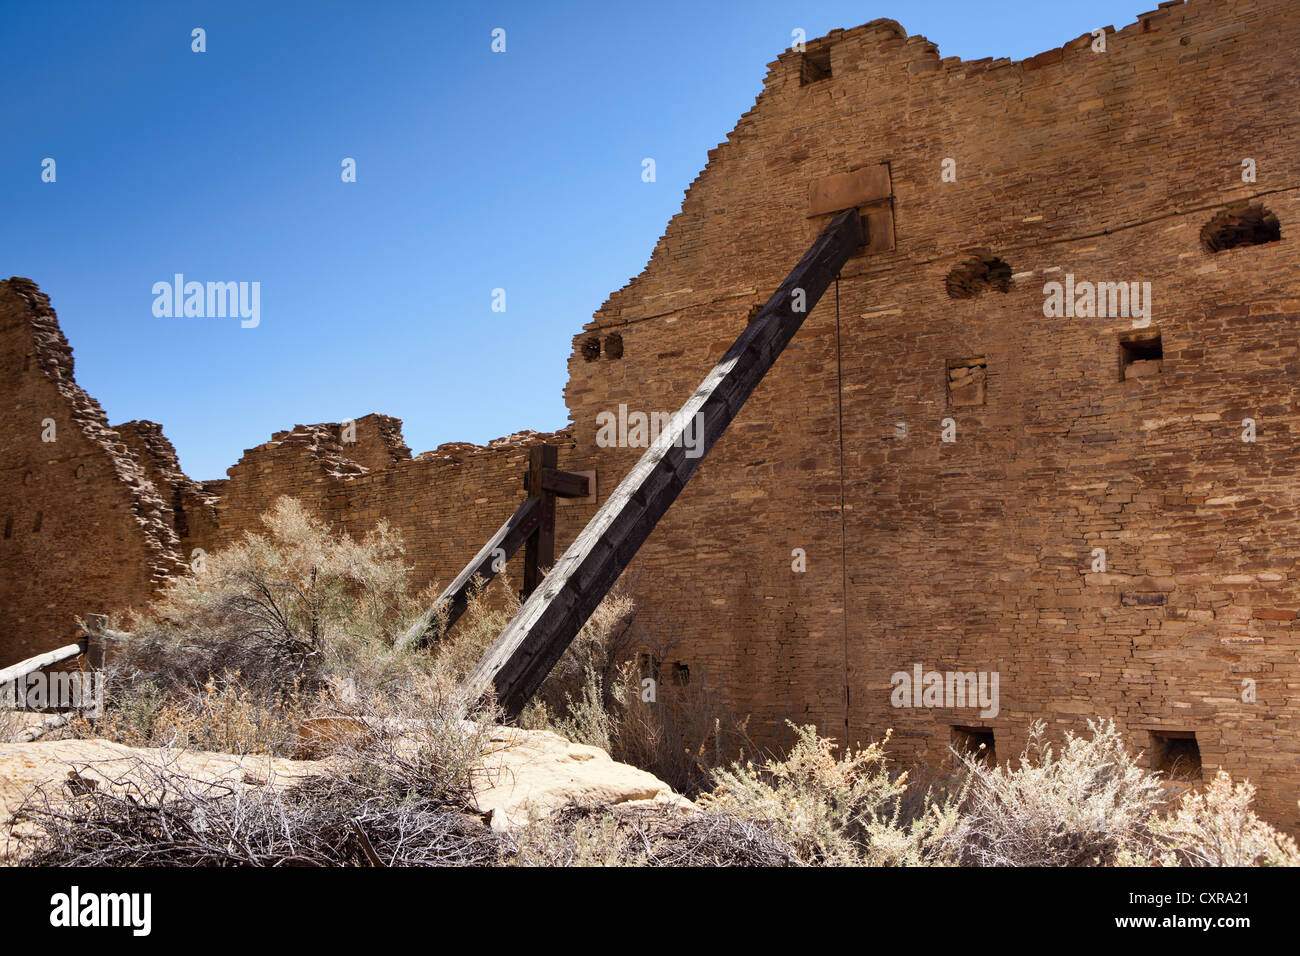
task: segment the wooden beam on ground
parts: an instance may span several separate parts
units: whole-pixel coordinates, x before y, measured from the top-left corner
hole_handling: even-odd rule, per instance
[[[858,213],[852,209],[833,219],[806,254],[624,479],[495,641],[464,686],[468,700],[476,700],[494,689],[498,703],[511,715],[517,715],[619,576],[796,332],[850,256],[862,245],[864,237]]]
[[[65,646],[19,662],[0,671],[0,688],[31,673],[60,662],[83,654],[86,649],[85,641]]]
[[[407,630],[402,643],[418,647],[426,645],[440,636],[438,626],[441,609],[445,608],[445,619],[442,623],[442,631],[448,629],[466,610],[469,593],[476,578],[488,583],[497,573],[495,568],[502,567],[536,531],[541,521],[541,495],[534,495],[523,502],[515,512],[497,531],[443,592],[431,607]]]

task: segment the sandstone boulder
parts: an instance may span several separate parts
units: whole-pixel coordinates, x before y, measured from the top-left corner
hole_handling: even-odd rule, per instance
[[[573,743],[555,733],[499,727],[494,729],[484,763],[485,777],[476,785],[475,794],[479,809],[492,815],[496,825],[521,826],[567,803],[606,804],[627,807],[659,807],[687,813],[698,812],[692,802],[674,792],[667,784],[648,772],[615,761],[602,749]]]

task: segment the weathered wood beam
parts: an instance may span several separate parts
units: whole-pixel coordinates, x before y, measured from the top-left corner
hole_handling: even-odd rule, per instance
[[[619,576],[796,332],[850,256],[862,245],[864,237],[859,215],[852,209],[834,219],[654,442],[497,638],[464,686],[468,700],[476,700],[495,688],[497,702],[511,715],[517,715]]]
[[[570,498],[586,498],[590,493],[588,479],[586,475],[558,470],[554,468],[545,468],[542,474],[542,490],[554,493],[557,497]]]
[[[525,486],[529,493],[540,496],[538,531],[526,540],[521,597],[527,598],[535,591],[542,579],[545,570],[554,564],[555,494],[545,488],[545,472],[557,470],[558,451],[555,446],[543,444],[529,447],[529,465],[525,480]]]
[[[81,655],[86,651],[86,642],[72,644],[32,657],[0,670],[0,688],[29,674],[65,660]]]
[[[403,644],[418,647],[425,646],[440,635],[438,627],[441,609],[445,608],[445,619],[441,623],[441,631],[448,630],[467,608],[469,594],[476,578],[488,583],[497,573],[494,567],[501,566],[512,557],[540,525],[542,499],[540,495],[534,495],[523,502],[515,512],[496,532],[436,600],[407,631],[402,640]]]

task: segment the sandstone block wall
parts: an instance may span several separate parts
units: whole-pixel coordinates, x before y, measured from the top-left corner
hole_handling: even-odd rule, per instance
[[[35,578],[53,606],[11,583],[29,620],[52,628],[86,600],[141,600],[167,556],[231,541],[283,494],[297,496],[337,526],[360,534],[383,518],[404,532],[418,583],[447,582],[519,502],[529,444],[558,443],[561,469],[596,470],[600,501],[642,453],[596,443],[598,414],[675,411],[832,216],[836,202],[860,203],[871,245],[855,256],[624,575],[651,635],[670,642],[694,679],[717,685],[763,743],[782,744],[789,719],[854,742],[893,731],[897,757],[946,762],[950,742],[991,731],[999,759],[1021,750],[1030,720],[1045,719],[1057,737],[1093,716],[1113,717],[1155,764],[1166,740],[1195,737],[1206,776],[1221,768],[1256,782],[1269,817],[1300,830],[1300,673],[1296,379],[1300,367],[1297,208],[1300,12],[1287,0],[1168,3],[1108,36],[1104,54],[1087,35],[1026,61],[950,59],[891,20],[833,33],[770,63],[762,95],[708,160],[641,275],[617,292],[574,338],[566,396],[572,422],[558,434],[522,433],[484,447],[452,444],[412,458],[395,419],[375,414],[347,425],[298,426],[247,452],[222,482],[189,483],[149,422],[76,446],[96,471],[77,526],[98,522],[90,547],[114,556],[113,579],[82,592],[41,563]],[[997,716],[966,706],[893,707],[892,675],[914,668],[999,675]],[[1046,283],[1078,281],[1150,283],[1151,322],[1137,329],[1131,316],[1045,316]],[[1277,215],[1282,241],[1209,252],[1201,236],[1210,219],[1246,201]],[[2,295],[6,368],[20,365],[35,313],[12,281]],[[36,462],[29,421],[63,374],[55,370],[20,379],[23,413],[5,427]],[[19,468],[0,481],[0,502],[16,514],[35,505]],[[597,505],[562,502],[558,545],[570,543]],[[31,551],[4,550],[6,571],[27,567]],[[1242,182],[1245,158],[1256,161],[1257,181]],[[1246,418],[1256,422],[1255,442],[1241,441]]]
[[[4,435],[0,471],[0,658],[6,665],[76,639],[76,616],[137,604],[147,599],[158,585],[181,567],[173,514],[120,434],[109,428],[102,408],[74,383],[72,354],[48,300],[30,280],[15,278],[0,283],[0,366],[6,371],[0,382],[0,434]]]
[[[944,761],[957,726],[992,729],[1000,758],[1020,751],[1031,719],[1046,718],[1056,736],[1094,716],[1114,716],[1138,747],[1156,749],[1160,733],[1195,733],[1207,775],[1220,767],[1260,783],[1268,812],[1295,828],[1300,774],[1296,477],[1297,265],[1297,87],[1289,65],[1300,45],[1300,16],[1291,3],[1170,3],[1107,37],[1107,53],[1093,53],[1089,35],[1026,62],[959,62],[885,20],[810,43],[807,57],[829,58],[831,76],[810,83],[797,51],[771,63],[763,94],[709,160],[641,276],[615,294],[575,341],[567,392],[578,449],[592,445],[595,415],[624,401],[641,408],[676,408],[832,214],[809,217],[810,189],[848,171],[889,164],[894,248],[857,257],[828,294],[629,569],[648,584],[638,596],[677,629],[694,672],[704,666],[767,740],[780,738],[784,720],[814,721],[859,741],[893,728],[900,756]],[[1088,281],[1149,282],[1164,355],[1157,374],[1120,380],[1120,339],[1134,333],[1130,318],[1045,318],[1043,285],[1071,274]],[[893,708],[890,677],[919,663],[927,670],[999,673],[1000,713],[989,720],[972,708]],[[1250,199],[1280,216],[1283,241],[1207,253],[1199,233],[1218,210]],[[982,254],[1011,266],[1006,290],[953,299],[946,277]],[[983,389],[949,395],[950,368],[980,365]],[[590,361],[583,345],[617,333],[623,357]],[[637,457],[620,451],[600,457],[608,482]],[[1258,420],[1257,442],[1240,441],[1245,417]],[[1256,160],[1259,181],[1242,183],[1242,159]],[[807,572],[792,572],[792,549],[806,549]],[[1091,571],[1095,547],[1107,549],[1107,572]],[[941,442],[943,419],[954,419],[956,442]],[[956,182],[943,182],[944,159],[955,160]]]

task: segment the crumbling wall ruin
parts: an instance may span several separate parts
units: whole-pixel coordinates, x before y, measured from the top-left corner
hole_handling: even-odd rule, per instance
[[[182,568],[172,506],[161,495],[122,436],[109,427],[102,408],[75,383],[72,353],[47,298],[30,280],[15,278],[0,283],[0,355],[4,449],[0,465],[0,649],[6,664],[74,641],[77,616],[145,601],[164,580]]]
[[[187,483],[147,422],[122,427],[118,438],[74,432],[94,493],[56,541],[71,569],[103,567],[70,543],[105,549],[124,579],[64,592],[74,581],[20,550],[3,551],[8,586],[28,634],[67,626],[67,615],[144,598],[164,565],[242,533],[282,494],[297,496],[337,526],[359,534],[383,518],[403,531],[418,583],[447,582],[520,501],[528,445],[558,443],[563,470],[596,470],[599,502],[643,450],[598,442],[598,416],[675,411],[836,210],[855,205],[869,222],[870,246],[848,266],[632,563],[624,582],[695,679],[717,685],[762,743],[780,743],[789,719],[854,742],[892,731],[897,758],[946,762],[950,743],[991,742],[1002,759],[1021,750],[1030,720],[1046,719],[1056,736],[1093,716],[1112,716],[1154,765],[1195,745],[1204,775],[1221,768],[1256,782],[1269,817],[1300,830],[1300,701],[1297,464],[1294,380],[1300,361],[1295,227],[1300,170],[1292,62],[1300,43],[1300,18],[1287,0],[1165,3],[1099,43],[1088,34],[1027,61],[950,59],[891,20],[833,33],[771,62],[762,93],[696,179],[642,274],[616,293],[574,339],[566,388],[571,425],[553,436],[525,433],[482,447],[452,444],[412,458],[395,419],[370,415],[351,424],[298,426],[247,452],[223,482]],[[899,694],[898,675],[929,672],[997,676],[997,708]],[[64,380],[59,364],[18,381],[20,415],[5,422],[27,462],[41,463],[32,422]],[[1082,283],[1139,289],[1146,315],[1052,308],[1050,286]],[[35,321],[30,283],[0,288],[6,368],[20,368]],[[31,492],[17,467],[0,482],[0,503],[16,515],[63,499],[58,476]],[[562,502],[557,531],[561,548],[580,531],[598,502]]]

